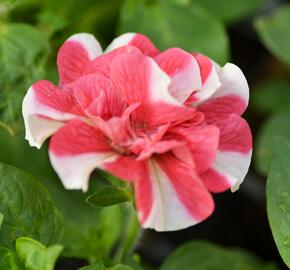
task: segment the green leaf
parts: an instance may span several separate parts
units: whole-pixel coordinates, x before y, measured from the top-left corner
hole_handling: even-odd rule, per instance
[[[290,102],[290,82],[288,81],[274,80],[264,82],[256,87],[252,92],[251,97],[251,107],[256,111],[261,113],[266,114],[272,113],[278,110],[289,108]]]
[[[91,195],[86,199],[86,202],[90,204],[91,206],[104,207],[124,203],[130,201],[130,196],[127,190],[122,188],[120,188],[112,185],[110,186],[103,187],[98,190],[98,191]]]
[[[1,67],[0,72],[1,89],[0,94],[0,126],[5,127],[10,133],[14,133],[14,130],[20,129],[21,123],[17,123],[21,121],[21,108],[23,98],[27,90],[34,81],[43,77],[43,67],[49,51],[49,45],[42,35],[35,27],[22,23],[15,23],[5,24],[0,21],[0,63]]]
[[[115,249],[117,244],[123,236],[125,229],[131,228],[128,233],[130,236],[126,237],[128,243],[124,244],[125,248],[124,253],[131,252],[134,245],[139,235],[139,225],[135,211],[132,206],[126,205],[116,206],[101,208],[92,207],[85,202],[87,195],[80,191],[65,190],[60,180],[51,168],[47,153],[47,147],[45,146],[40,150],[28,146],[28,142],[24,140],[24,134],[20,133],[13,137],[4,131],[0,129],[0,138],[1,144],[0,161],[12,164],[25,170],[34,175],[44,183],[64,217],[65,225],[65,231],[61,243],[64,247],[63,256],[82,258],[86,259],[93,263],[101,259],[109,257]],[[92,193],[103,185],[103,178],[98,174],[91,175],[90,186],[88,193]]]
[[[163,0],[157,1],[147,1],[126,0],[121,11],[121,17],[119,29],[121,33],[126,32],[140,32],[148,36],[159,48],[163,50],[170,47],[180,47],[188,51],[200,52],[205,54],[222,64],[228,60],[228,38],[223,24],[200,6],[194,3],[188,6],[179,5],[175,5],[168,1]]]
[[[25,270],[53,270],[56,261],[63,249],[63,247],[59,245],[55,245],[48,247],[45,246],[39,242],[30,238],[25,237],[21,237],[16,240],[16,250],[19,257],[22,262],[25,266]]]
[[[279,143],[280,148],[275,154],[272,161],[267,181],[267,209],[268,217],[270,225],[274,238],[275,242],[282,257],[286,265],[290,268],[290,259],[289,255],[290,249],[290,229],[289,225],[290,221],[290,142],[282,139]]]
[[[46,188],[38,181],[31,176],[20,169],[0,163],[0,212],[5,216],[0,232],[0,242],[4,244],[8,247],[13,250],[15,245],[15,240],[20,237],[23,236],[31,237],[38,240],[47,245],[53,244],[58,242],[63,232],[63,220],[62,216],[54,204]]]
[[[270,116],[270,117],[263,125],[256,139],[255,160],[255,164],[258,171],[263,174],[267,174],[269,168],[273,153],[277,151],[280,147],[279,142],[281,138],[290,139],[290,124],[289,126],[290,112],[288,111],[282,111],[275,114]]]
[[[289,40],[290,32],[290,27],[289,29],[290,21],[290,3],[279,8],[272,14],[268,16],[263,16],[256,20],[255,25],[259,35],[264,45],[278,58],[289,66],[290,64],[290,38]]]
[[[254,13],[261,5],[264,1],[262,0],[221,0],[217,1],[215,0],[192,0],[192,1],[197,3],[204,7],[207,10],[218,18],[225,22],[230,23],[234,22],[246,16]]]
[[[2,246],[0,246],[0,269],[7,270],[22,270],[22,267],[21,267],[16,254],[14,252],[7,248]]]
[[[35,28],[27,24],[21,23],[16,23],[6,24],[0,23],[0,54],[1,72],[1,76],[4,76],[11,81],[15,80],[22,76],[30,75],[34,75],[35,70],[34,69],[39,63],[43,63],[43,61],[48,52],[49,47],[47,42],[39,31]]]
[[[277,269],[273,264],[265,265],[261,260],[257,258],[253,255],[243,250],[233,249],[229,249],[223,248],[205,241],[194,241],[183,245],[180,247],[169,256],[161,266],[160,270],[177,270],[181,269],[192,270],[210,270],[208,269],[217,270],[254,270]]]

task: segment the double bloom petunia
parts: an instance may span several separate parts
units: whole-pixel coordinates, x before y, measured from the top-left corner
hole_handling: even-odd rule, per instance
[[[230,188],[237,189],[247,173],[251,157],[252,142],[251,133],[247,123],[241,116],[248,104],[249,91],[246,79],[240,69],[231,63],[221,67],[202,54],[186,52],[178,48],[173,48],[160,52],[147,37],[140,34],[128,33],[120,36],[113,41],[104,53],[96,39],[90,34],[81,33],[74,35],[64,42],[58,53],[57,60],[59,75],[59,86],[44,80],[34,83],[28,91],[23,102],[23,114],[26,130],[26,138],[32,146],[39,148],[48,137],[52,136],[49,146],[49,154],[52,165],[66,188],[87,190],[91,172],[98,167],[134,185],[138,216],[143,227],[161,231],[182,229],[200,222],[208,217],[214,211],[214,203],[211,192],[222,192]]]

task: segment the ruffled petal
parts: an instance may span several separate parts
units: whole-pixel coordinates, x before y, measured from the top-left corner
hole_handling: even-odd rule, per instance
[[[23,101],[22,110],[26,133],[26,139],[29,141],[30,145],[40,148],[44,141],[63,125],[63,122],[82,115],[82,110],[77,104],[72,94],[68,91],[59,89],[50,82],[48,81],[38,81],[30,87]]]
[[[242,118],[232,113],[228,118],[215,121],[215,125],[220,129],[220,136],[219,149],[214,163],[210,172],[206,172],[205,179],[206,177],[205,183],[209,190],[216,192],[220,192],[225,190],[230,187],[231,187],[233,191],[237,190],[247,174],[251,159],[252,151],[252,138],[250,129],[246,121]]]
[[[126,156],[119,156],[116,160],[111,162],[107,162],[102,165],[102,169],[107,171],[116,176],[126,181],[132,182],[134,185],[136,202],[138,214],[141,223],[144,223],[148,217],[152,208],[153,202],[153,192],[151,183],[150,178],[150,173],[149,166],[147,161],[139,161],[132,157]]]
[[[169,124],[173,125],[177,125],[183,122],[187,121],[191,121],[191,125],[196,125],[201,122],[203,118],[203,114],[197,111],[193,108],[184,106],[169,104],[165,102],[154,102],[152,103],[142,104],[133,112],[132,117],[132,121],[136,121],[140,123],[144,123],[144,125],[149,129],[155,129],[163,125]]]
[[[102,50],[100,45],[93,35],[85,33],[80,33],[72,36],[66,40],[59,50],[57,57],[57,63],[60,81],[61,85],[68,83],[80,77],[86,65],[102,53]]]
[[[190,54],[178,48],[171,48],[159,54],[155,59],[156,63],[172,78],[171,82],[169,86],[169,91],[173,97],[182,103],[191,95],[193,91],[200,91],[202,88],[202,84],[200,70],[197,62],[194,57]]]
[[[177,127],[171,130],[171,137],[181,141],[187,141],[187,146],[190,151],[193,158],[196,166],[196,170],[198,173],[202,173],[209,169],[212,165],[215,160],[219,144],[219,134],[220,134],[219,130],[216,126],[212,125],[206,125],[200,126],[187,128]]]
[[[114,85],[123,95],[128,103],[128,104],[139,103],[145,103],[157,101],[162,101],[171,104],[179,104],[170,94],[168,90],[168,87],[170,83],[170,77],[158,66],[154,60],[141,54],[131,53],[125,53],[115,58],[111,68],[111,78]]]
[[[120,93],[114,88],[113,88],[110,80],[102,75],[90,74],[91,75],[86,75],[75,81],[68,86],[73,93],[78,103],[83,110],[89,117],[96,116],[102,117],[104,119],[109,119],[115,116],[121,116],[126,107],[126,104]]]
[[[199,67],[202,84],[202,88],[198,91],[194,91],[190,97],[184,102],[186,103],[184,104],[197,106],[198,105],[202,102],[211,97],[216,90],[221,86],[221,83],[219,79],[217,70],[215,67],[215,63],[213,62],[207,57],[201,54],[197,54],[195,53],[191,55],[195,58],[197,62]]]
[[[130,122],[130,118],[132,111],[134,111],[139,104],[135,104],[128,107],[124,112],[121,117],[114,117],[106,121],[99,117],[94,118],[93,121],[97,128],[108,138],[109,138],[113,147],[116,147],[116,150],[122,153],[125,149],[131,145],[133,141],[135,136],[135,132],[132,127]]]
[[[113,50],[122,46],[130,45],[135,47],[139,49],[142,53],[148,56],[152,57],[156,56],[159,52],[159,51],[147,37],[141,34],[137,33],[125,33],[114,39],[111,44],[110,44],[106,50],[108,52]]]
[[[200,70],[201,77],[202,81],[202,89],[201,91],[197,91],[193,96],[194,100],[194,102],[201,102],[205,100],[211,96],[221,85],[217,70],[215,67],[214,63],[207,57],[201,54],[193,54],[193,55],[198,63]]]
[[[114,87],[122,93],[128,104],[140,103],[140,105],[133,114],[136,121],[142,122],[149,128],[155,128],[170,122],[173,123],[190,119],[195,116],[195,109],[184,106],[174,98],[171,95],[168,90],[168,87],[171,81],[169,76],[157,65],[155,61],[148,57],[138,54],[130,53],[132,54],[123,54],[115,58],[115,59],[112,65],[111,76]]]
[[[128,46],[123,46],[107,53],[101,55],[96,58],[85,67],[83,71],[83,74],[92,74],[92,73],[96,74],[100,74],[109,78],[110,78],[111,74],[111,68],[112,62],[114,58],[121,54],[126,53],[141,53],[139,49],[135,47],[127,45]]]
[[[152,228],[158,231],[170,231],[183,229],[196,224],[204,220],[213,212],[214,206],[213,200],[210,194],[204,186],[195,171],[185,163],[175,157],[171,154],[165,154],[159,156],[156,161],[152,160],[149,164],[150,179],[152,194],[152,206],[146,219],[140,219],[144,228]],[[139,192],[136,196],[140,196],[139,201],[147,194]],[[137,211],[142,213],[142,209]],[[149,186],[147,182],[147,190]]]
[[[138,161],[130,157],[120,157],[112,162],[103,163],[103,169],[108,171],[114,175],[133,183],[135,188],[135,193],[138,216],[143,227],[150,228],[160,231],[169,231],[183,229],[198,223],[207,218],[212,212],[214,208],[214,203],[210,194],[206,189],[192,168],[172,155],[173,154],[162,154],[158,158],[146,161]]]
[[[209,100],[199,106],[198,109],[205,113],[208,122],[212,122],[217,119],[225,117],[232,113],[240,115],[244,112],[248,105],[249,95],[249,88],[246,80],[241,70],[236,66],[232,64],[226,64],[219,72],[219,76],[222,84],[220,88],[213,94]]]
[[[224,175],[220,174],[216,169],[215,171],[212,167],[205,172],[201,174],[200,175],[201,179],[202,179],[204,184],[207,188],[210,191],[214,193],[224,192],[225,191],[231,188],[231,184]]]
[[[49,154],[52,166],[60,178],[66,189],[81,189],[84,191],[88,190],[89,177],[92,171],[97,167],[101,167],[103,162],[116,159],[117,155],[112,149],[105,138],[102,133],[92,126],[87,124],[81,120],[77,119],[71,121],[59,130],[51,139],[49,147]]]

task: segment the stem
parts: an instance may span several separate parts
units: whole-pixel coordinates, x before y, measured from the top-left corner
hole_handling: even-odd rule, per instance
[[[116,263],[120,263],[122,260],[126,255],[130,255],[134,250],[140,238],[142,233],[142,229],[140,227],[138,220],[136,216],[136,212],[132,205],[129,206],[127,205],[123,208],[124,212],[124,219],[123,232],[120,239],[119,243],[113,256],[113,261],[116,265]]]

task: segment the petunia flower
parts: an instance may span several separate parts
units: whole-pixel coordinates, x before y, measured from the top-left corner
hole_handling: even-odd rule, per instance
[[[248,104],[249,92],[246,80],[241,70],[231,63],[221,67],[202,54],[190,53],[178,48],[173,48],[160,52],[147,37],[140,34],[128,33],[120,36],[113,41],[103,54],[96,39],[92,35],[83,33],[74,35],[64,42],[58,53],[57,62],[59,77],[59,85],[57,86],[48,81],[38,81],[30,87],[23,102],[23,114],[26,131],[26,138],[32,146],[41,147],[42,143],[50,136],[49,153],[51,163],[66,188],[87,190],[91,172],[96,168],[104,170],[134,185],[138,216],[143,227],[161,231],[178,230],[199,223],[211,215],[214,209],[214,203],[211,192],[222,192],[229,189],[236,190],[243,180],[250,164],[252,144],[251,133],[247,123],[241,116]]]

